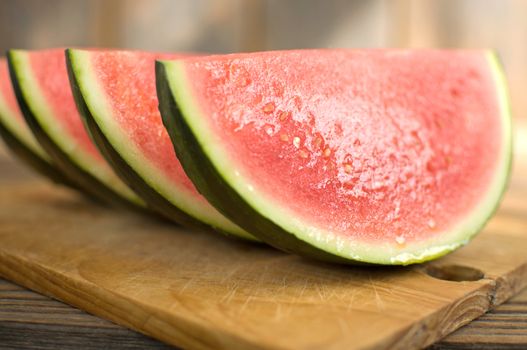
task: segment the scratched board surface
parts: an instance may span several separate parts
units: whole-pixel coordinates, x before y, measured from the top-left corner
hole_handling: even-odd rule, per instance
[[[317,263],[279,252],[261,245],[239,242],[212,233],[189,230],[151,219],[98,206],[68,191],[35,179],[10,175],[11,163],[2,161],[0,168],[0,276],[67,302],[95,314],[173,344],[188,348],[230,349],[235,348],[271,348],[275,349],[324,348],[362,349],[385,348],[417,348],[430,344],[510,297],[527,284],[527,245],[524,234],[527,224],[524,176],[514,176],[512,187],[499,213],[470,245],[429,265],[403,268],[359,268]],[[484,272],[483,278],[475,281],[455,282],[431,277],[426,271],[446,271],[457,264]]]

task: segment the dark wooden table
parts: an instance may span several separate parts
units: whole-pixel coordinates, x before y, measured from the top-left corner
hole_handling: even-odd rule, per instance
[[[0,349],[149,349],[169,349],[170,347],[158,341],[87,313],[58,301],[28,290],[0,278]],[[524,292],[452,334],[429,348],[433,349],[527,349],[527,289]],[[24,181],[34,176],[31,172],[6,157],[0,147],[0,177],[2,181]]]

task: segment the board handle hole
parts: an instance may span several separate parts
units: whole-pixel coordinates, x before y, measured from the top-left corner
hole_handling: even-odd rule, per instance
[[[425,273],[432,277],[443,280],[454,281],[458,282],[465,281],[476,281],[484,278],[485,274],[481,270],[474,268],[466,266],[460,265],[444,265],[440,266],[430,265],[425,268]]]

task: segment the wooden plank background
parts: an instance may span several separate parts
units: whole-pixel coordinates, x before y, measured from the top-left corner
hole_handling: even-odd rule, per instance
[[[163,51],[183,50],[217,52],[226,52],[297,48],[326,47],[491,47],[498,50],[504,62],[511,88],[513,114],[518,118],[527,119],[527,100],[524,96],[527,86],[527,1],[521,0],[280,0],[132,0],[1,0],[0,5],[0,49],[5,50],[13,47],[36,48],[55,46],[90,46],[127,47]]]

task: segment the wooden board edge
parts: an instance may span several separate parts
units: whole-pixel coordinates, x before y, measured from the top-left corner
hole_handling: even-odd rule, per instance
[[[66,274],[57,272],[40,264],[0,251],[0,276],[15,283],[80,309],[171,345],[196,349],[268,349],[273,348],[272,344],[255,344],[234,334],[214,333],[199,324],[183,319],[151,306],[139,307],[125,295],[118,294],[84,280],[72,278]],[[381,342],[374,348],[383,349],[416,349],[428,346],[440,340],[449,334],[506,301],[527,286],[527,258],[524,263],[505,274],[496,278],[486,278],[487,282],[471,293],[438,310],[434,311],[417,323]],[[131,312],[141,314],[143,320],[139,326],[128,321],[125,316]],[[120,305],[110,305],[104,301],[104,296],[121,299]],[[85,294],[79,286],[89,284],[94,293],[89,295]],[[105,304],[103,308],[98,306]]]

